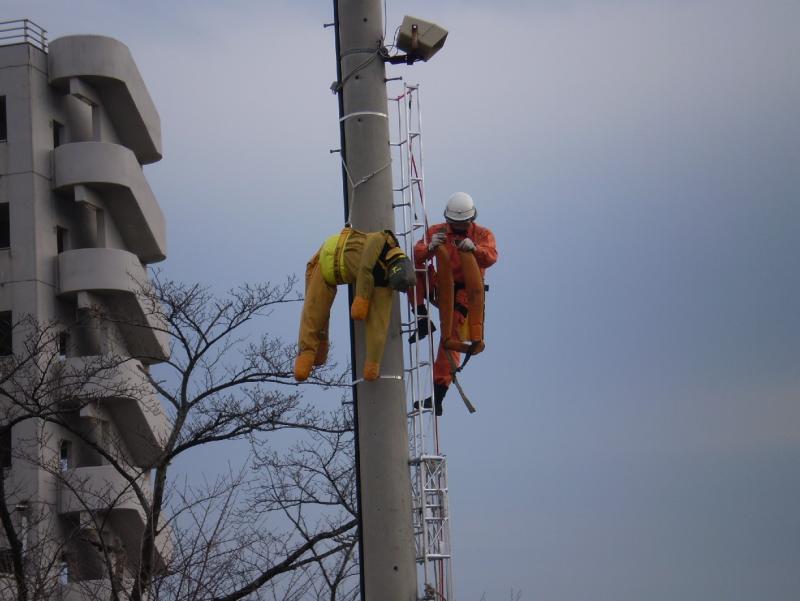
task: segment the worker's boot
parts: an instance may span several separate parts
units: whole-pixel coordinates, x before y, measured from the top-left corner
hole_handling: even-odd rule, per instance
[[[409,337],[409,343],[413,343],[419,340],[423,340],[429,333],[431,334],[436,331],[436,325],[429,319],[427,307],[423,304],[417,306],[417,325],[416,332]]]
[[[427,397],[422,402],[422,407],[425,409],[429,409],[434,408],[436,416],[442,416],[443,412],[443,399],[448,389],[447,385],[436,383],[434,383],[433,397]],[[413,405],[414,410],[419,410],[420,405],[419,401],[415,401]]]
[[[434,383],[434,408],[436,416],[442,416],[443,412],[443,400],[446,394],[448,389],[448,385],[436,383]]]

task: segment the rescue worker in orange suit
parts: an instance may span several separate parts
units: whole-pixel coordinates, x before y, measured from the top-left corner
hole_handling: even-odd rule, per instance
[[[429,227],[424,238],[416,243],[414,250],[415,265],[419,269],[424,269],[427,262],[436,257],[439,270],[438,274],[429,264],[428,271],[432,300],[439,305],[440,318],[447,309],[442,305],[443,301],[452,303],[452,324],[449,332],[440,332],[441,338],[433,370],[434,383],[433,404],[430,398],[423,400],[423,407],[429,408],[433,405],[436,415],[442,415],[442,403],[453,377],[454,366],[460,365],[461,351],[467,349],[474,354],[483,350],[483,279],[486,269],[494,264],[498,257],[494,235],[489,229],[475,223],[477,212],[472,196],[463,192],[457,192],[448,199],[444,215],[446,222]],[[424,302],[425,289],[424,274],[417,277],[416,297],[419,339],[424,338],[428,333],[429,320]],[[449,263],[448,281],[452,277],[452,292],[442,288],[443,267],[444,263]],[[458,343],[466,338],[471,343]],[[443,330],[448,326],[442,321]]]
[[[366,321],[366,348],[363,378],[369,381],[378,378],[395,290],[404,291],[414,285],[415,277],[412,262],[399,247],[393,232],[385,231],[366,233],[347,227],[339,233],[328,238],[307,265],[305,279],[305,296],[299,330],[299,353],[295,361],[294,376],[297,381],[306,381],[314,367],[326,363],[329,348],[328,329],[330,310],[339,284],[355,284],[355,297],[351,307],[352,320]]]

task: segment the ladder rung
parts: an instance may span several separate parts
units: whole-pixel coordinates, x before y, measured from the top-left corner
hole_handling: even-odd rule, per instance
[[[441,462],[445,461],[445,456],[437,456],[422,454],[424,455],[419,455],[410,459],[409,463],[413,465],[418,465],[424,462],[429,461],[434,461]]]
[[[424,454],[419,457],[424,460],[435,461],[440,462],[445,461],[446,457],[443,455]]]

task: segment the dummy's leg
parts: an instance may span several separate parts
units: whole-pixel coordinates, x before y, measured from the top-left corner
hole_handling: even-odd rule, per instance
[[[295,361],[294,376],[297,381],[302,381],[308,378],[312,368],[318,359],[322,338],[327,346],[327,327],[329,319],[330,309],[336,294],[336,287],[326,283],[322,275],[317,253],[307,265],[305,298],[301,316],[299,337],[298,341],[299,353]]]
[[[385,287],[375,287],[366,321],[366,353],[363,376],[366,381],[375,380],[379,374],[381,361],[387,337],[393,299],[393,290]]]
[[[323,365],[327,360],[329,349],[329,335],[328,337],[330,311],[328,311],[324,325],[320,331],[318,337],[319,341],[316,353],[313,362],[313,366]],[[319,253],[317,253],[307,265],[305,276],[305,288],[306,298],[308,294],[309,283],[315,267],[318,265]],[[335,296],[335,287],[334,294]]]
[[[329,314],[322,329],[319,333],[319,344],[316,351],[313,364],[315,366],[323,365],[326,363],[330,346],[328,333],[329,329]]]

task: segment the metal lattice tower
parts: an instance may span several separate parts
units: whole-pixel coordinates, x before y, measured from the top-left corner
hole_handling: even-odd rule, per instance
[[[411,474],[413,521],[420,590],[417,598],[427,601],[454,601],[453,589],[446,457],[441,452],[437,418],[432,407],[423,407],[423,400],[433,396],[433,365],[435,349],[432,334],[424,339],[407,345],[405,379],[408,404],[409,460]],[[400,92],[389,100],[389,107],[397,126],[391,133],[394,191],[394,205],[397,225],[401,228],[397,235],[407,255],[413,258],[413,247],[418,240],[426,240],[428,224],[425,206],[422,137],[422,121],[418,85],[408,84],[399,78]],[[403,302],[402,315],[403,333],[409,335],[415,333],[417,328],[416,302]],[[425,276],[425,296],[427,305],[429,282]],[[424,275],[428,274],[425,269],[417,269]]]

